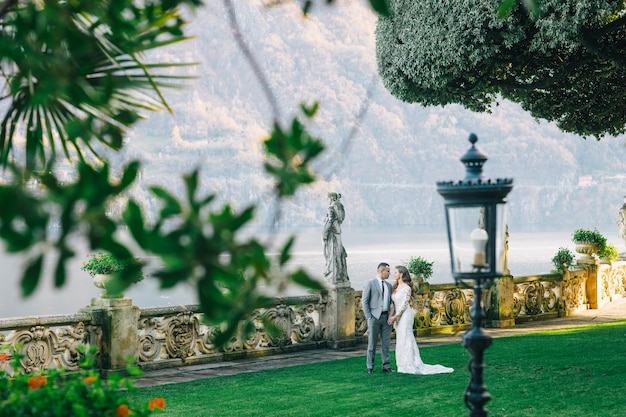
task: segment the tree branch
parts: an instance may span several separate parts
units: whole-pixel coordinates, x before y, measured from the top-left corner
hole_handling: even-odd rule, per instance
[[[259,82],[272,110],[273,119],[276,121],[280,121],[280,114],[278,104],[275,96],[272,91],[268,81],[266,77],[243,37],[240,30],[232,0],[223,0],[227,13],[231,30],[236,42],[241,50],[252,69],[255,76]]]

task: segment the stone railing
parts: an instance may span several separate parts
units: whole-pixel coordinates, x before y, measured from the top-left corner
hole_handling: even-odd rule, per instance
[[[603,305],[612,301],[614,297],[619,297],[626,292],[626,261],[618,261],[607,264],[602,263],[598,265],[596,291],[593,295],[594,299],[590,301],[590,308],[599,308]]]
[[[626,262],[620,261],[611,263],[599,263],[579,266],[559,273],[514,277],[508,276],[496,280],[493,286],[483,292],[483,304],[486,316],[485,325],[489,327],[504,327],[526,322],[567,316],[581,309],[598,308],[617,297],[622,297],[626,292]],[[415,314],[415,331],[417,335],[446,334],[455,333],[471,326],[470,309],[473,303],[473,290],[452,284],[434,284],[423,283],[419,285],[411,304]],[[367,330],[367,323],[360,306],[362,292],[355,292],[356,335],[363,335]]]
[[[471,326],[471,319],[469,315],[469,309],[473,301],[473,290],[464,288],[460,288],[453,284],[431,285],[427,283],[423,283],[418,286],[415,296],[411,300],[411,306],[415,313],[415,329],[417,335],[453,333]],[[367,323],[360,306],[362,293],[358,291],[355,295],[355,308],[357,309],[356,328],[357,335],[363,335],[367,330]]]
[[[79,346],[99,345],[102,333],[101,323],[97,314],[89,312],[82,312],[72,315],[56,315],[37,317],[4,319],[0,320],[0,346],[9,346],[20,351],[23,356],[20,362],[24,371],[31,373],[46,369],[57,368],[64,368],[72,370],[78,369],[78,362],[80,355],[78,351]],[[8,367],[11,365],[6,361],[2,361],[0,367]]]
[[[27,372],[58,367],[76,369],[80,355],[79,346],[98,346],[100,368],[107,370],[124,369],[127,357],[134,357],[142,368],[151,369],[217,362],[245,357],[268,355],[278,352],[320,348],[336,348],[356,345],[366,341],[367,324],[361,308],[361,291],[354,291],[347,283],[317,294],[297,297],[276,298],[265,308],[255,311],[253,315],[254,330],[246,339],[234,338],[226,346],[219,348],[214,344],[216,329],[203,322],[199,305],[140,309],[127,298],[94,298],[90,306],[73,315],[0,319],[0,347],[7,346],[22,353],[21,367]],[[583,265],[558,273],[518,277],[507,276],[496,280],[493,286],[484,292],[485,325],[493,327],[514,326],[522,322],[566,316],[580,309],[597,309],[626,292],[626,261]],[[471,326],[470,309],[473,302],[473,290],[453,284],[431,285],[426,283],[419,286],[411,305],[416,313],[415,327],[417,335],[455,333]],[[268,332],[263,323],[269,322],[279,332]],[[0,369],[12,371],[7,361],[0,361]]]
[[[230,359],[271,354],[273,350],[295,350],[316,348],[325,338],[325,331],[321,321],[325,310],[325,297],[318,295],[276,299],[276,304],[268,308],[256,310],[252,318],[255,329],[246,339],[235,337],[226,346],[219,348],[214,344],[216,329],[203,323],[199,305],[142,309],[138,325],[138,353],[139,365],[144,368],[158,368],[188,364],[216,362]],[[264,321],[269,321],[278,329],[278,333],[267,332],[263,324]]]
[[[586,308],[586,293],[579,291],[584,289],[587,275],[583,269],[569,274],[572,279],[568,279],[560,274],[548,274],[520,277],[513,279],[514,286],[513,303],[513,316],[516,323],[560,317],[564,315],[565,304],[569,304],[569,310],[575,310],[579,308]]]
[[[198,305],[139,309],[127,298],[94,299],[91,306],[74,315],[29,317],[0,320],[0,346],[7,346],[23,355],[21,366],[25,372],[32,373],[40,370],[61,367],[72,370],[78,370],[79,346],[98,346],[99,362],[102,369],[120,369],[125,367],[127,357],[134,357],[141,368],[157,368],[213,362],[249,356],[269,355],[276,351],[311,349],[326,345],[326,331],[323,321],[326,310],[327,294],[315,295],[274,299],[274,305],[255,311],[252,317],[255,329],[247,339],[235,338],[224,347],[218,348],[212,343],[217,329],[203,324],[201,311]],[[270,322],[279,332],[268,332],[264,327],[263,322]],[[11,371],[9,361],[0,361],[0,369]]]

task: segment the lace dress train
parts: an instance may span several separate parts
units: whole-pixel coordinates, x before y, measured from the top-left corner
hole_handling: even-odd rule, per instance
[[[396,356],[396,360],[397,372],[402,373],[425,375],[454,372],[453,368],[447,367],[439,364],[435,365],[424,364],[420,356],[419,349],[413,334],[414,312],[409,306],[409,302],[411,295],[411,287],[405,287],[395,292],[392,296],[396,311],[396,314],[401,314],[399,319],[396,322],[396,348],[395,352]]]

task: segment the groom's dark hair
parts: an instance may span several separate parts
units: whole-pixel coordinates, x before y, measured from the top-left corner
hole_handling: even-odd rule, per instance
[[[377,270],[379,271],[387,267],[389,267],[389,264],[384,262],[382,262],[378,264]]]

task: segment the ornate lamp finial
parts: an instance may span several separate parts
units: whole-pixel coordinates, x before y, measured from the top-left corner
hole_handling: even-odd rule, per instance
[[[479,140],[475,134],[471,133],[469,137],[469,141],[472,145],[468,151],[461,157],[461,161],[466,167],[466,175],[463,181],[472,182],[477,182],[485,178],[482,168],[484,164],[488,159],[487,155],[476,148],[475,143]]]

